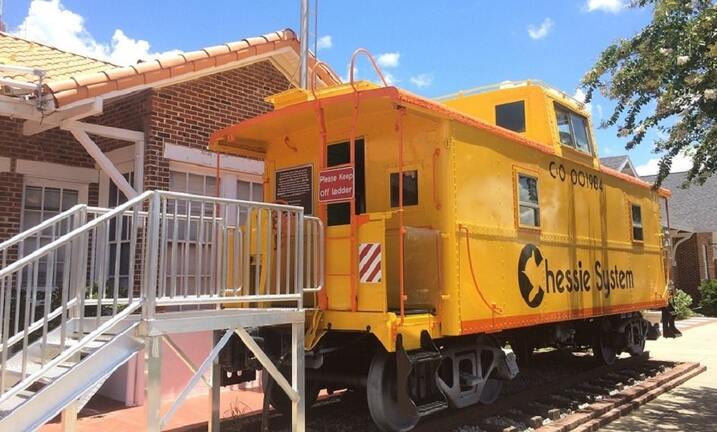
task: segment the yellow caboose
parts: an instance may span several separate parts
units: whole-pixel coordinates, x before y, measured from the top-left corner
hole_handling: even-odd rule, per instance
[[[306,212],[324,221],[324,284],[321,291],[305,300],[314,307],[307,319],[307,395],[316,395],[320,389],[366,388],[371,416],[382,430],[409,430],[424,415],[449,406],[456,407],[495,400],[502,380],[514,377],[517,363],[526,363],[535,348],[558,345],[591,346],[599,359],[610,364],[619,352],[641,353],[650,328],[638,311],[665,306],[667,298],[665,258],[659,200],[670,192],[600,165],[588,113],[583,105],[563,93],[536,81],[512,82],[465,92],[432,101],[394,87],[359,82],[312,91],[296,89],[273,96],[274,111],[214,133],[209,146],[214,150],[260,159],[265,163],[265,200],[303,206]],[[281,329],[263,337],[271,352],[281,358]]]

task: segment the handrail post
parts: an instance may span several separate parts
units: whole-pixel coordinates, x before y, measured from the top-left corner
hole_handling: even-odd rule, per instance
[[[83,320],[84,316],[84,301],[86,293],[87,275],[87,259],[90,252],[89,233],[84,233],[72,241],[71,252],[72,256],[71,258],[72,266],[68,299],[75,298],[75,303],[69,312],[71,318],[75,318],[79,319],[77,326],[73,331],[82,334],[84,330]],[[73,216],[74,229],[78,228],[84,225],[87,221],[87,208],[85,207]]]
[[[160,194],[155,191],[152,195],[149,206],[147,227],[145,235],[146,240],[144,274],[140,295],[144,300],[142,314],[144,320],[153,318],[156,300],[156,292],[158,276],[158,267],[160,220]]]
[[[304,214],[302,208],[297,214],[297,232],[296,236],[297,250],[296,268],[297,272],[296,278],[297,290],[297,294],[300,294],[297,304],[297,308],[303,308],[303,294],[305,286],[303,277],[304,265]]]

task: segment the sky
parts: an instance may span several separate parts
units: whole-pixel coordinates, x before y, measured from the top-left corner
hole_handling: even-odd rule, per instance
[[[318,55],[343,77],[347,76],[350,54],[361,46],[374,54],[391,83],[427,97],[435,97],[479,86],[508,80],[539,79],[580,99],[583,95],[578,89],[581,78],[591,67],[603,49],[616,40],[633,36],[650,21],[651,9],[627,8],[628,0],[470,0],[435,1],[423,0],[364,0],[358,3],[336,0],[318,0]],[[71,51],[124,64],[168,53],[194,50],[286,28],[299,29],[299,0],[94,0],[4,0],[4,20],[10,32]],[[610,115],[613,102],[597,96],[590,105],[600,157],[625,154],[625,139],[616,137],[616,129],[598,129],[601,119]],[[642,176],[657,172],[658,156],[651,152],[656,133],[650,133],[642,144],[628,153]],[[367,61],[360,60],[356,73],[359,78],[376,79]],[[673,161],[673,171],[684,171],[690,167],[687,157],[679,156]],[[310,40],[313,48],[315,36],[312,23]]]

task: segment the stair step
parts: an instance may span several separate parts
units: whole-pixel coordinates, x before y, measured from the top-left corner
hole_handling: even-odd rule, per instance
[[[63,374],[76,365],[75,363],[69,362],[64,362],[48,370],[43,376],[38,379],[38,382],[42,384],[47,384]],[[19,382],[21,379],[22,370],[18,369],[8,368],[6,372],[8,377],[12,383]],[[28,361],[27,366],[26,377],[40,370],[43,366],[40,362],[32,361]]]
[[[28,400],[35,395],[35,392],[28,390],[23,390],[13,397],[4,402],[0,411],[0,416],[1,418],[4,414],[13,410],[23,403]]]
[[[426,416],[434,413],[448,408],[448,403],[445,401],[434,401],[421,405],[417,406],[417,412],[420,417]]]

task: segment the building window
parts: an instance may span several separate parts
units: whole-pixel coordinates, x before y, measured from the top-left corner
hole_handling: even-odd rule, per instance
[[[132,215],[122,216],[122,225],[119,229],[119,234],[116,227],[117,218],[112,218],[109,222],[109,240],[110,244],[109,271],[109,286],[114,287],[116,256],[118,248],[120,252],[118,278],[120,288],[125,289],[129,288],[130,274],[130,261],[131,225]],[[109,186],[108,203],[108,208],[114,208],[126,202],[127,198],[114,182],[110,180]],[[122,175],[130,184],[134,184],[134,174],[131,172]]]
[[[403,205],[406,206],[418,205],[418,171],[415,170],[411,171],[403,171]],[[396,172],[391,174],[391,207],[398,207],[399,188],[398,187],[399,183],[398,178],[401,176]]]
[[[176,171],[170,171],[170,191],[181,192],[206,196],[216,196],[216,178],[212,176],[191,173]]]
[[[632,230],[632,237],[634,241],[644,241],[644,235],[641,214],[641,208],[639,205],[631,204]]]
[[[264,187],[263,183],[252,182],[239,180],[237,182],[237,194],[236,198],[240,200],[262,202],[264,199]]]
[[[559,137],[561,144],[568,146],[589,154],[592,153],[588,130],[588,122],[586,118],[566,109],[555,103],[556,120],[558,129]]]
[[[538,183],[537,177],[530,176],[523,174],[518,174],[518,202],[519,226],[526,227],[540,227],[540,211],[539,206]]]
[[[26,185],[24,193],[22,216],[22,223],[23,231],[31,228],[79,203],[79,190],[64,188]],[[55,239],[68,232],[68,226],[67,222],[60,224],[53,237],[52,230],[44,230],[37,236],[35,241],[28,241],[24,242],[23,256],[27,256],[32,252],[48,244]],[[54,288],[58,287],[62,280],[64,265],[64,256],[65,248],[58,248],[56,252],[54,263],[55,273],[49,285]],[[37,285],[45,288],[47,280],[47,256],[39,261]],[[44,295],[44,290],[39,290],[37,294]]]
[[[498,105],[496,105],[495,110],[496,125],[520,133],[525,132],[525,112],[524,101],[519,101]]]

